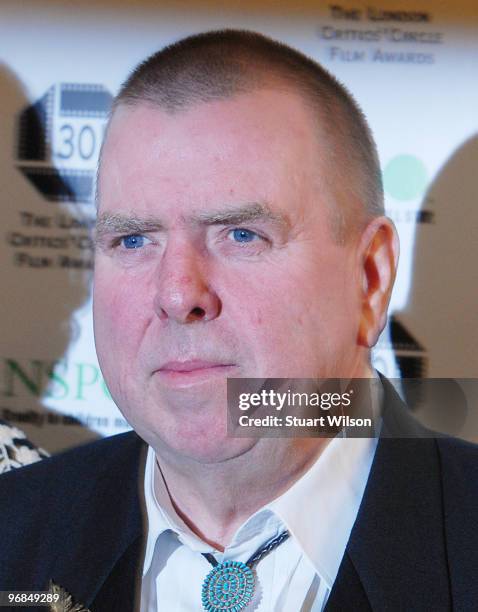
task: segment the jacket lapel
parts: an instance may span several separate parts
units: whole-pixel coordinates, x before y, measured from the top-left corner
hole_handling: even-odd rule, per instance
[[[65,534],[63,545],[53,565],[51,579],[73,596],[73,601],[93,610],[134,610],[133,602],[139,577],[143,548],[142,484],[144,479],[144,454],[147,447],[135,434],[131,434],[118,453],[119,461],[109,461],[110,465],[104,469],[87,496],[82,496],[80,483],[78,499],[61,533]],[[108,597],[123,603],[117,607],[107,603]],[[96,597],[101,606],[96,602],[92,605]]]
[[[406,437],[418,432],[417,425],[409,415],[407,409],[389,383],[384,379],[384,412],[383,435],[379,441],[362,502],[347,547],[336,582],[341,581],[332,591],[329,600],[332,610],[335,604],[334,597],[348,585],[343,582],[352,572],[348,564],[352,564],[373,610],[446,610],[451,608],[448,580],[444,580],[448,573],[443,527],[443,516],[440,471],[436,442],[425,429],[422,434],[429,438]],[[353,596],[361,591],[355,581],[355,589],[350,594],[349,606],[353,606]]]
[[[345,553],[340,566],[337,577],[335,581],[324,612],[343,612],[346,610],[352,610],[355,612],[370,612],[372,609],[362,583],[348,554],[349,553]]]
[[[89,606],[91,612],[103,612],[110,610],[120,611],[125,610],[131,612],[135,610],[139,610],[141,590],[141,575],[139,571],[143,548],[143,539],[139,536],[130,545],[114,566],[96,594],[94,600]]]

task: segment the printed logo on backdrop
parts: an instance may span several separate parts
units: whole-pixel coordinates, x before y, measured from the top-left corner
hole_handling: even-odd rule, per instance
[[[80,203],[88,203],[93,202],[96,167],[97,160],[112,99],[112,95],[102,85],[94,84],[60,83],[50,87],[42,97],[21,112],[18,121],[17,158],[17,167],[24,176],[46,200]]]
[[[390,378],[400,378],[408,381],[426,379],[429,373],[429,356],[426,349],[411,332],[395,315],[391,315],[386,329],[381,335],[377,344],[372,353],[372,366]],[[420,392],[421,387],[410,384],[402,389],[408,406],[414,411],[422,400]]]
[[[64,269],[91,270],[93,266],[90,229],[94,223],[95,211],[93,204],[95,192],[96,166],[113,97],[106,88],[98,84],[59,83],[52,86],[37,100],[20,111],[17,121],[15,165],[41,199],[35,198],[28,204],[23,197],[19,202],[18,226],[10,229],[6,236],[6,241],[12,252],[12,262],[17,267],[41,270]]]
[[[426,377],[427,369],[427,355],[425,349],[405,326],[392,315],[390,323],[391,339],[392,345],[398,365],[401,377],[406,379],[413,378],[422,378]]]
[[[345,6],[338,4],[329,4],[329,21],[318,26],[317,35],[323,46],[321,60],[325,62],[369,63],[381,65],[402,64],[422,66],[433,65],[439,60],[437,51],[444,42],[444,33],[438,30],[433,23],[433,15],[430,11],[414,10],[395,10],[383,9],[378,6],[359,7]]]
[[[426,191],[429,185],[429,177],[427,169],[423,161],[415,155],[407,154],[399,154],[390,159],[386,164],[382,172],[384,189],[387,200],[387,214],[395,223],[432,224],[435,220],[435,212],[425,207],[432,203],[430,199],[426,197]]]

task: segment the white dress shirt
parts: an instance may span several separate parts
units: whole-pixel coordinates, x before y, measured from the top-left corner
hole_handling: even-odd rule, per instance
[[[233,560],[245,562],[263,545],[283,531],[288,529],[290,537],[262,559],[254,566],[255,582],[255,596],[244,612],[320,612],[324,607],[338,571],[362,498],[377,445],[377,438],[351,438],[335,437],[328,445],[310,469],[281,496],[263,507],[242,524],[223,553],[216,551],[192,532],[175,512],[162,478],[155,478],[155,471],[159,473],[153,448],[148,449],[145,473],[145,498],[148,523],[148,533],[144,559],[141,598],[141,612],[198,612],[202,610],[201,597],[202,583],[212,567],[200,553],[213,553],[218,562]]]

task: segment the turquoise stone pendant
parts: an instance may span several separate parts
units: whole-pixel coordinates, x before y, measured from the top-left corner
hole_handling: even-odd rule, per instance
[[[252,600],[254,589],[254,576],[252,571],[245,563],[234,561],[228,561],[216,565],[205,578],[202,588],[202,604],[204,609],[208,612],[239,612],[245,608]]]

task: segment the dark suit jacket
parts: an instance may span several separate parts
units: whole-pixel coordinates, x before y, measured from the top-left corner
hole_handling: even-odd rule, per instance
[[[429,612],[478,610],[478,447],[452,438],[410,439],[411,430],[421,435],[422,430],[412,419],[389,383],[384,381],[385,395],[384,434],[397,437],[380,439],[360,509],[326,608],[326,612],[347,611],[378,611]],[[142,508],[142,488],[145,445],[135,433],[131,432],[98,441],[4,475],[0,479],[0,590],[46,590],[50,579],[65,588],[79,602],[97,612],[133,612],[138,604],[144,542]]]

